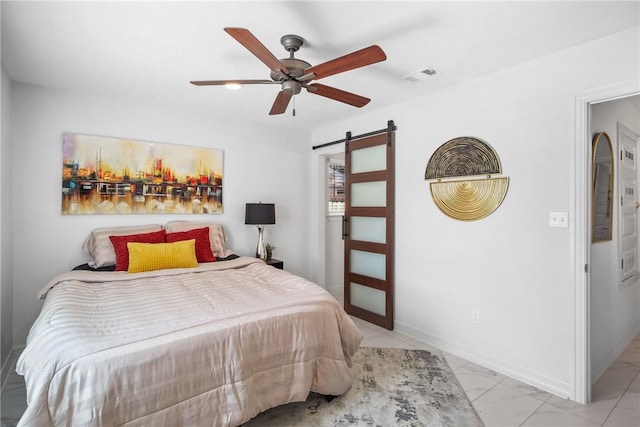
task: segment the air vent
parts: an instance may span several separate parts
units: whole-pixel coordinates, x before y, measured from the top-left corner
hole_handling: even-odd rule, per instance
[[[437,70],[436,70],[432,68],[428,68],[421,70],[408,75],[404,79],[411,82],[415,82],[427,79],[428,78],[437,74]]]

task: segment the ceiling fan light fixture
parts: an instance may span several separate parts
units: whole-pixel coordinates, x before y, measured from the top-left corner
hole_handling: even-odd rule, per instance
[[[239,83],[235,83],[231,82],[233,83],[226,83],[225,86],[227,89],[232,90],[238,90],[242,88],[242,85]]]

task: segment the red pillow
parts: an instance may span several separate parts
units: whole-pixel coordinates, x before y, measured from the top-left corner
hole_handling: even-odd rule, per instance
[[[116,271],[127,271],[129,264],[129,253],[127,245],[128,242],[147,243],[165,243],[166,230],[160,230],[154,232],[139,234],[116,236],[109,236],[115,251],[116,257]]]
[[[204,227],[181,232],[167,233],[166,236],[166,242],[171,243],[179,241],[195,239],[195,246],[196,256],[198,263],[207,262],[214,262],[216,259],[212,252],[209,235],[209,227]]]

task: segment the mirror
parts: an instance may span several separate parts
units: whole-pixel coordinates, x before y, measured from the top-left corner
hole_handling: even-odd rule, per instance
[[[604,131],[596,134],[593,140],[592,153],[592,241],[593,243],[612,240],[612,219],[613,197],[613,168],[614,170],[612,145],[608,135]]]

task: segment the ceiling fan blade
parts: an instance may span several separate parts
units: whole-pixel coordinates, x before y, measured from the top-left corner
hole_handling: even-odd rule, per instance
[[[273,71],[279,71],[286,75],[289,75],[289,70],[248,30],[243,28],[226,27],[224,30],[258,58],[261,61]]]
[[[279,82],[274,82],[270,80],[204,80],[202,81],[190,81],[191,84],[198,86],[220,85],[233,84],[247,85],[250,84],[275,84]]]
[[[310,84],[305,86],[308,92],[314,94],[322,96],[341,102],[360,108],[364,106],[370,102],[370,99],[342,90],[316,83],[317,84]]]
[[[377,45],[373,45],[321,64],[309,68],[305,70],[305,75],[311,73],[315,75],[314,79],[318,79],[358,68],[382,61],[386,60],[386,55],[382,49]]]
[[[273,105],[268,115],[273,115],[282,114],[285,112],[288,105],[292,96],[291,94],[288,94],[282,91],[280,91],[277,96]]]

